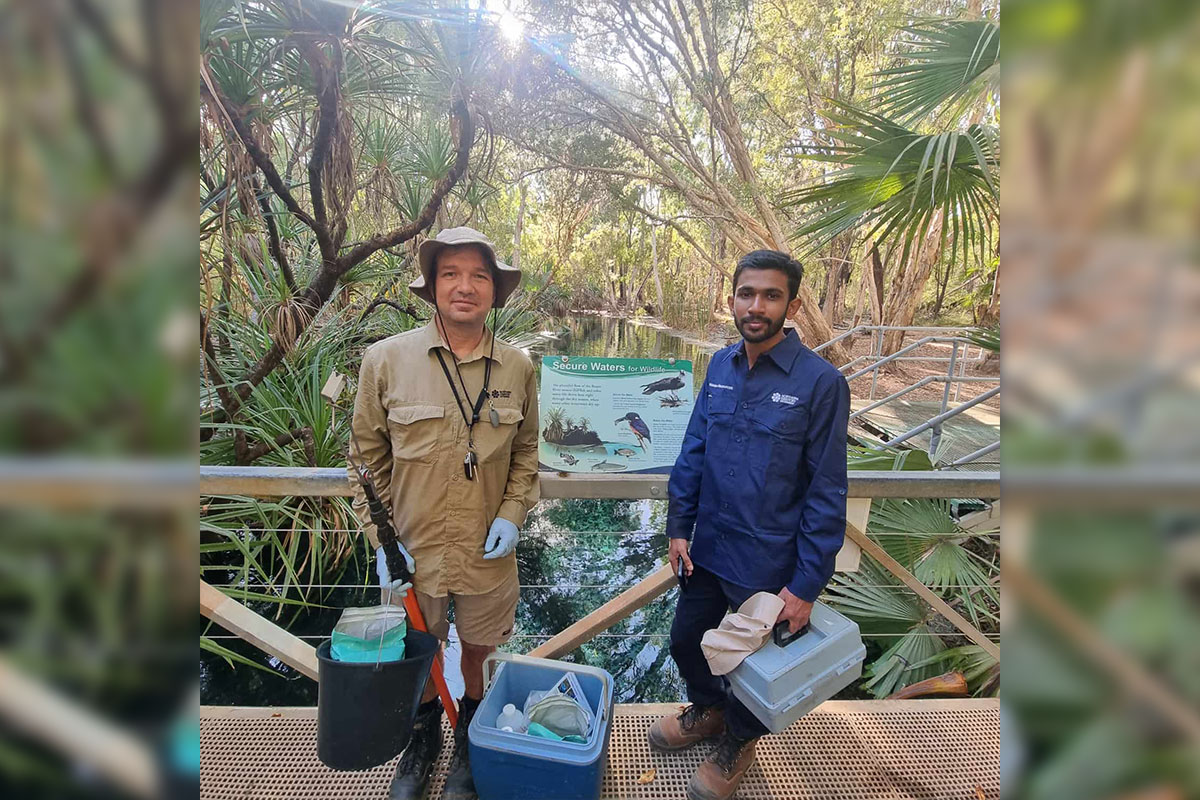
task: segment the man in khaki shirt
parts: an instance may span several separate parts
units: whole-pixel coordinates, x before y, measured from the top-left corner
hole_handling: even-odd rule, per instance
[[[453,601],[465,690],[460,706],[453,756],[442,797],[475,798],[466,739],[467,726],[483,694],[482,664],[487,655],[511,636],[519,592],[515,553],[519,529],[538,497],[538,422],[536,378],[531,360],[521,351],[495,339],[484,323],[491,308],[501,307],[520,281],[520,272],[497,260],[491,241],[471,228],[452,228],[423,243],[418,254],[421,275],[409,286],[413,293],[436,306],[436,315],[426,326],[374,343],[364,354],[352,424],[356,447],[352,454],[372,471],[378,494],[390,510],[396,533],[414,559],[413,588],[430,632],[444,641],[448,634],[447,610]],[[441,705],[432,681],[428,682],[411,739],[388,792],[391,798],[421,798],[441,747]],[[405,590],[390,576],[361,489],[351,468],[355,510],[378,555],[377,568],[383,589]]]

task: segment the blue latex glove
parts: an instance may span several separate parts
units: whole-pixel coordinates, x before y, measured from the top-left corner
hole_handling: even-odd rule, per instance
[[[506,557],[514,552],[519,539],[518,527],[508,520],[497,516],[491,526],[485,544],[483,558],[488,560]]]
[[[393,596],[398,595],[401,599],[412,586],[411,582],[407,582],[400,580],[392,580],[387,565],[384,550],[381,545],[376,552],[377,557],[376,568],[381,590],[392,593]],[[405,561],[410,573],[415,574],[415,563],[405,548],[401,547],[400,552]]]

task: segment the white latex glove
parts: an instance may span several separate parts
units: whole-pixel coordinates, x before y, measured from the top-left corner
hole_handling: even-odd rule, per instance
[[[384,550],[381,545],[376,551],[376,569],[381,589],[385,592],[390,592],[394,595],[398,594],[401,598],[412,586],[411,582],[400,580],[392,580],[387,565]],[[401,548],[400,552],[404,558],[409,572],[415,575],[415,563],[405,549]]]
[[[483,558],[488,560],[506,557],[514,551],[519,539],[518,527],[508,520],[497,516],[491,526],[485,544]]]

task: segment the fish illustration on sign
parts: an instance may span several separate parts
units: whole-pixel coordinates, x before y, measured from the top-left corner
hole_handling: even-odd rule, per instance
[[[621,471],[627,469],[626,465],[607,462],[607,460],[602,461],[591,465],[591,471]]]
[[[614,451],[614,455],[617,455],[625,457],[631,457],[635,455],[635,451],[629,448],[619,448]]]
[[[568,465],[572,466],[578,463],[578,459],[569,453],[560,453],[563,461]]]

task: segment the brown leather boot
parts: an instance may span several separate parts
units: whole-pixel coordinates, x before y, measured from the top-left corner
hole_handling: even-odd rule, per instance
[[[687,800],[727,800],[733,796],[746,773],[755,761],[755,751],[757,739],[740,740],[726,732],[713,750],[692,776],[687,787]]]
[[[719,707],[703,707],[692,704],[683,709],[680,713],[666,716],[654,722],[648,733],[649,744],[655,749],[665,751],[678,751],[692,746],[706,738],[717,735],[724,730],[724,721],[723,710]]]

